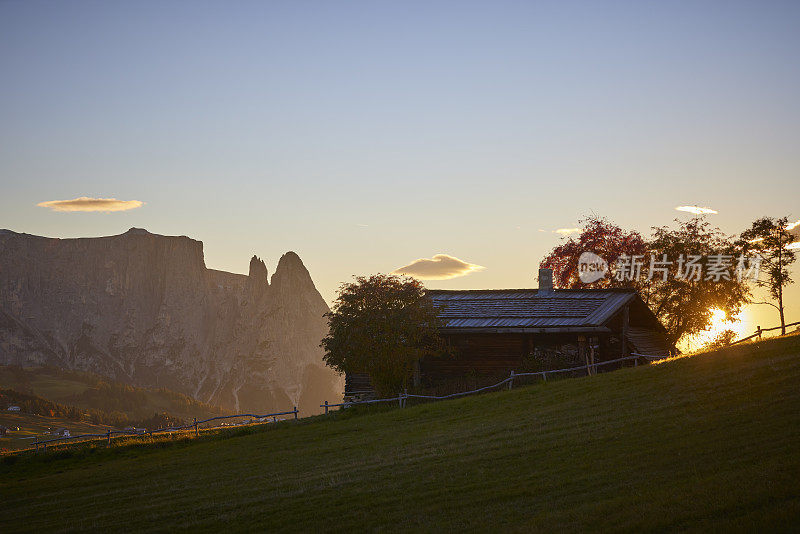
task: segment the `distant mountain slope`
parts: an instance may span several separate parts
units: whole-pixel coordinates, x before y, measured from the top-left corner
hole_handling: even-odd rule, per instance
[[[183,420],[191,420],[194,416],[200,419],[225,414],[226,412],[180,393],[165,389],[142,388],[119,382],[87,372],[65,370],[52,367],[38,367],[0,366],[0,390],[12,390],[23,394],[32,395],[54,403],[77,408],[82,411],[91,410],[123,414],[131,420],[141,420],[150,417],[155,413],[166,412]],[[0,395],[0,414],[8,407],[3,404],[2,395]]]
[[[43,365],[89,371],[135,385],[168,388],[229,410],[271,411],[297,406],[306,413],[318,412],[321,401],[341,395],[340,379],[323,365],[319,343],[327,328],[323,315],[328,309],[298,255],[288,251],[280,260],[270,282],[264,262],[253,256],[248,277],[205,268],[202,242],[188,238],[156,235],[141,229],[132,229],[122,235],[96,238],[54,239],[0,230],[0,364]]]

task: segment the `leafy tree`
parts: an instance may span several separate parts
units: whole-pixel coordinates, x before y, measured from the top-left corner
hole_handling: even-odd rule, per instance
[[[342,284],[332,310],[326,315],[329,322],[329,334],[320,342],[325,351],[324,359],[326,364],[340,372],[368,373],[377,393],[381,395],[394,395],[409,385],[416,364],[423,356],[441,354],[443,350],[443,343],[437,329],[440,324],[432,300],[428,297],[422,284],[414,278],[391,275],[378,274],[367,277],[358,277],[354,283]]]
[[[590,284],[583,283],[579,278],[577,266],[580,255],[585,252],[593,252],[610,263],[615,261],[621,254],[636,255],[643,255],[649,250],[643,237],[637,231],[626,231],[603,217],[592,216],[580,221],[583,227],[577,238],[570,237],[562,244],[554,248],[552,252],[541,261],[540,267],[553,269],[554,287],[567,289],[586,288],[632,287],[637,285],[628,281],[620,281],[608,276]]]
[[[722,309],[729,318],[739,313],[750,295],[745,281],[738,279],[732,272],[735,265],[736,249],[732,240],[700,217],[684,222],[677,221],[677,228],[661,227],[653,228],[653,237],[647,241],[636,231],[626,231],[604,218],[594,217],[581,221],[585,224],[580,235],[558,246],[541,262],[541,266],[553,268],[556,288],[629,288],[637,290],[665,327],[672,342],[697,334],[711,326],[714,308]],[[590,284],[583,283],[578,276],[578,259],[583,252],[593,252],[607,261],[611,270],[608,276]],[[614,267],[617,260],[622,256],[641,256],[641,276],[615,276]],[[720,257],[732,263],[729,276],[707,279],[708,266],[714,257]],[[699,280],[694,276],[686,276],[689,256],[703,256],[698,263],[702,271]],[[651,259],[655,262],[663,261],[665,253],[670,264],[655,264],[651,274]]]
[[[783,297],[783,288],[793,282],[788,271],[788,266],[796,260],[796,254],[787,246],[795,242],[795,236],[790,233],[787,217],[778,218],[762,217],[752,223],[751,227],[743,232],[738,243],[747,254],[758,254],[762,258],[761,262],[760,275],[756,283],[760,287],[768,288],[770,296],[777,301],[777,305],[770,302],[760,302],[775,307],[779,313],[782,335],[786,334]]]
[[[664,254],[672,263],[666,277],[661,273],[653,273],[643,292],[643,297],[665,327],[671,340],[675,342],[686,336],[697,335],[711,326],[715,309],[723,310],[728,321],[737,315],[748,301],[750,294],[746,280],[736,274],[736,259],[741,253],[731,238],[713,226],[703,217],[696,217],[686,221],[676,220],[677,228],[655,227],[653,237],[649,243],[651,254],[655,256],[657,262]],[[698,277],[689,266],[692,256],[700,256],[698,263],[701,267]],[[720,265],[727,264],[726,274],[714,275],[714,264]]]
[[[730,329],[726,329],[721,332],[712,340],[703,347],[707,350],[713,350],[723,348],[731,345],[737,336],[736,332]]]

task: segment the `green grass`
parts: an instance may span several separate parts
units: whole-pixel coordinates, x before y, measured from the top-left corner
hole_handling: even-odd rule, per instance
[[[592,377],[558,381],[458,400],[401,409],[353,410],[331,416],[222,432],[213,436],[108,448],[86,447],[77,450],[5,458],[0,464],[0,517],[13,519],[2,526],[5,531],[78,530],[187,530],[382,531],[679,530],[725,531],[796,530],[800,527],[800,337],[792,336],[655,365],[625,369]]]
[[[143,419],[151,417],[155,413],[167,412],[177,417],[188,419],[193,417],[204,418],[222,414],[221,410],[198,401],[180,393],[164,389],[133,387],[92,373],[60,369],[53,367],[36,367],[0,366],[0,387],[38,396],[54,402],[83,409],[93,409],[108,412],[120,411],[132,419]]]
[[[8,436],[0,439],[0,451],[12,451],[31,448],[36,438],[43,440],[56,438],[55,433],[58,429],[67,428],[73,436],[82,433],[103,433],[110,427],[103,425],[97,425],[83,421],[78,422],[62,418],[20,413],[0,412],[0,425],[10,428],[20,427],[20,431],[9,431]]]

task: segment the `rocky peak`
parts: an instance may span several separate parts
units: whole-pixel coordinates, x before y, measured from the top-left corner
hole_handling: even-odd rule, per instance
[[[290,295],[304,295],[317,306],[321,304],[327,308],[321,296],[318,292],[308,271],[300,258],[295,252],[289,251],[280,258],[275,271],[271,279],[271,284],[274,295],[287,297]]]
[[[132,235],[148,235],[151,233],[146,230],[147,229],[133,227],[128,230],[125,234]]]
[[[263,283],[264,285],[268,285],[268,273],[264,261],[255,255],[250,259],[249,270],[249,277],[258,283]]]
[[[277,265],[275,272],[272,277],[272,285],[276,284],[280,285],[290,283],[304,283],[309,282],[313,284],[309,273],[299,256],[294,251],[288,251],[280,259]]]
[[[268,272],[264,261],[254,255],[250,261],[248,279],[248,286],[249,284],[251,294],[263,294],[269,285]]]

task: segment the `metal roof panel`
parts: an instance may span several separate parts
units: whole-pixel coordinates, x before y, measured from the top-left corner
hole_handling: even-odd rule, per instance
[[[565,290],[543,291],[528,289],[506,289],[502,290],[428,290],[447,328],[549,328],[589,326],[599,326],[637,294],[631,290]]]

